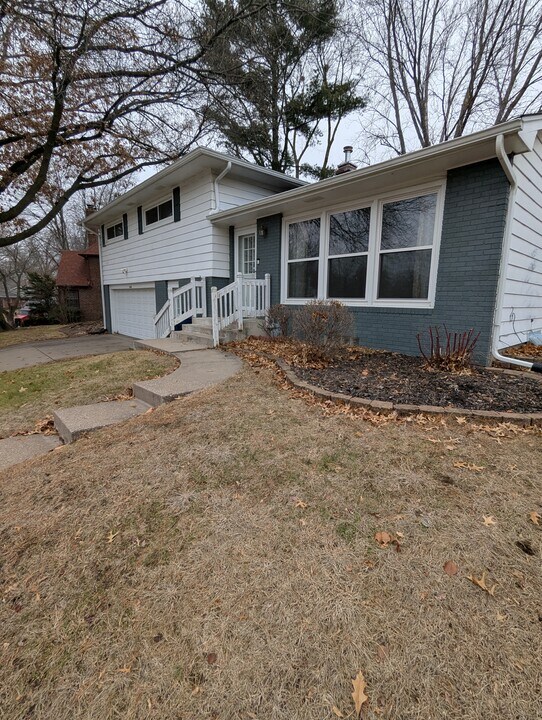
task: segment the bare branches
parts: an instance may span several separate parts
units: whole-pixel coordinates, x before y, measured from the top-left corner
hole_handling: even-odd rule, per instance
[[[390,0],[373,0],[360,6],[358,34],[370,59],[370,79],[379,90],[373,95],[377,105],[374,131],[384,143],[402,153],[415,146],[425,146],[462,135],[483,123],[502,122],[517,112],[540,111],[542,96],[542,0]]]
[[[204,117],[199,108],[212,75],[200,61],[229,27],[260,9],[264,0],[238,0],[230,4],[218,23],[196,28],[197,8],[180,0],[95,0],[90,4],[71,0],[11,0],[0,19],[1,30],[5,30],[0,48],[0,247],[26,239],[47,225],[77,191],[117,180],[146,166],[178,158],[202,135]],[[36,217],[36,208],[47,206],[48,211]]]

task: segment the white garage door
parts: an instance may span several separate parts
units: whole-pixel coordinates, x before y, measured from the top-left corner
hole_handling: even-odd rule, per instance
[[[130,289],[119,289],[111,291],[111,310],[113,331],[131,337],[143,339],[150,339],[155,337],[155,331],[153,319],[156,312],[155,305],[155,293],[153,288],[132,288]]]

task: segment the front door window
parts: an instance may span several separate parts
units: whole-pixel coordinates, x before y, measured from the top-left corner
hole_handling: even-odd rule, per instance
[[[256,277],[256,238],[254,233],[239,236],[239,270],[245,277]]]

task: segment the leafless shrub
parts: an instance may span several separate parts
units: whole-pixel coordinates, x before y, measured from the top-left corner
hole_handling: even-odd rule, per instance
[[[421,333],[416,334],[420,352],[426,363],[427,367],[438,370],[453,372],[460,372],[469,369],[472,364],[472,356],[480,334],[479,332],[475,335],[474,329],[462,332],[451,332],[444,326],[444,337],[442,337],[439,326],[429,327],[427,331],[429,348],[424,351]]]
[[[353,314],[341,303],[337,301],[325,301],[313,300],[298,309],[293,316],[293,329],[294,335],[313,348],[322,357],[330,360],[339,357],[353,334],[354,324]]]
[[[284,337],[288,335],[288,328],[292,313],[290,308],[282,304],[274,304],[268,310],[264,322],[262,326],[267,335],[271,337],[276,337],[280,336]]]

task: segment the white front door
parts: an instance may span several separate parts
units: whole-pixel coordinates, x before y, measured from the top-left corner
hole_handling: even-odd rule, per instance
[[[245,277],[252,278],[256,277],[256,232],[245,233],[238,236],[238,271]]]

